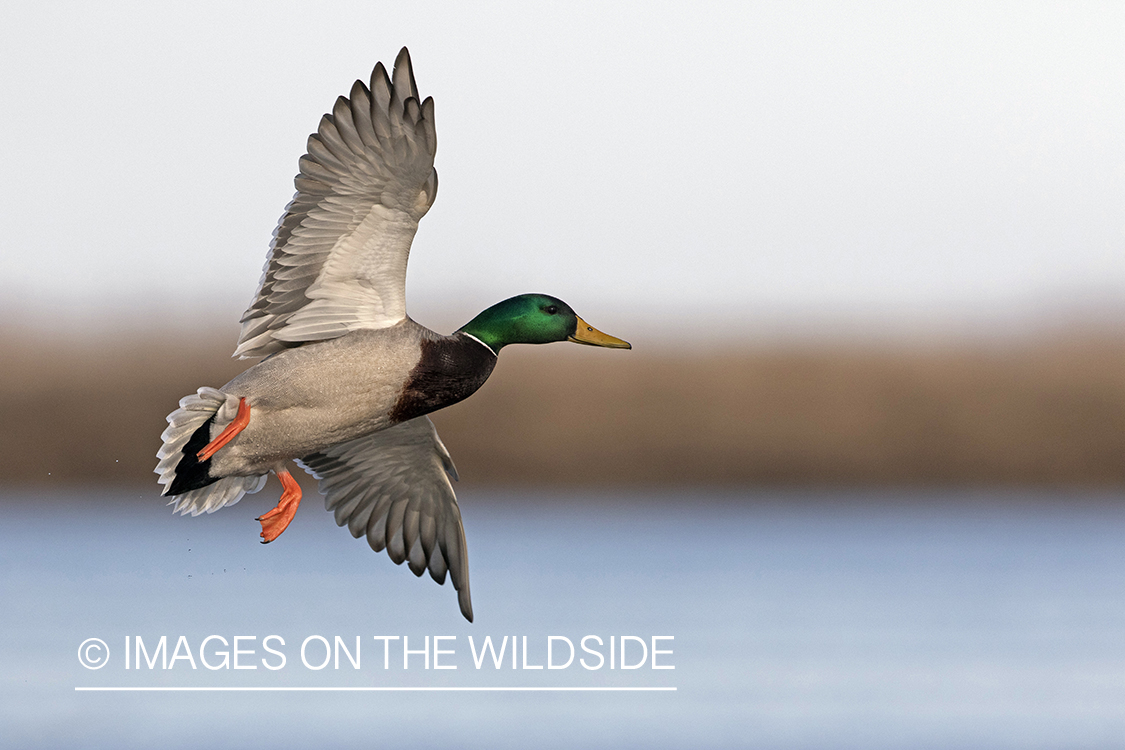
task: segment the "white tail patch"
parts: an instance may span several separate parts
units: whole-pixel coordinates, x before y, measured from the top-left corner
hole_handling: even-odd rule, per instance
[[[172,497],[168,504],[174,506],[173,511],[184,515],[190,513],[193,517],[205,512],[210,513],[227,506],[235,504],[247,493],[252,494],[257,492],[265,485],[268,475],[247,477],[227,477],[205,487],[197,489]]]
[[[159,476],[158,482],[168,488],[175,479],[177,467],[183,457],[183,449],[193,434],[213,416],[216,416],[211,430],[216,434],[237,415],[239,398],[213,388],[203,387],[197,393],[186,396],[180,401],[180,408],[168,416],[168,426],[162,434],[163,445],[157,453],[158,463],[155,471]],[[199,515],[204,512],[211,513],[223,507],[237,503],[245,493],[257,493],[264,485],[268,475],[243,477],[225,477],[209,485],[173,496],[169,502],[179,514]]]

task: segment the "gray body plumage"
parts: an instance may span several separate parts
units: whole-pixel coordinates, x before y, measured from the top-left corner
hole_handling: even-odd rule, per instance
[[[408,319],[386,329],[353,331],[342,337],[280,351],[234,378],[219,390],[231,396],[248,398],[253,416],[248,426],[212,459],[212,472],[221,476],[262,474],[284,463],[391,426],[390,416],[420,358],[422,340],[439,340],[439,335]]]

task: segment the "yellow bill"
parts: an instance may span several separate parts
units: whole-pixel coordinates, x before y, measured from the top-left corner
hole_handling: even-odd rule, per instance
[[[578,316],[576,332],[568,337],[569,341],[581,344],[612,348],[631,349],[631,344],[623,340],[604,333],[594,328]]]

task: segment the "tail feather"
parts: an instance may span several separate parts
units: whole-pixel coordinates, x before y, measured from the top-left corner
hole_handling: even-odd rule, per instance
[[[223,424],[230,422],[237,412],[238,398],[212,388],[204,387],[180,400],[180,408],[167,417],[169,426],[162,434],[163,445],[157,453],[158,464],[154,472],[160,475],[158,482],[165,486],[163,495],[172,497],[169,503],[179,513],[197,515],[204,512],[211,513],[223,507],[237,503],[245,493],[254,493],[261,489],[267,479],[266,475],[243,477],[215,477],[210,474],[211,460],[199,461],[196,454],[211,440],[212,428],[216,422]]]
[[[174,496],[180,495],[189,491],[202,488],[217,481],[219,477],[212,477],[209,472],[211,459],[200,461],[197,454],[209,443],[211,428],[216,419],[213,414],[200,426],[195,430],[181,450],[178,462],[175,467],[173,479],[164,492],[165,495]]]

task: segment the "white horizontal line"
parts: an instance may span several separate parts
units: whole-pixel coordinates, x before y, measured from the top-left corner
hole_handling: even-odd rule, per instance
[[[359,687],[75,687],[74,691],[95,692],[344,692],[348,691],[363,692],[552,692],[640,692],[677,691],[676,687],[507,687],[381,687],[361,686]]]

